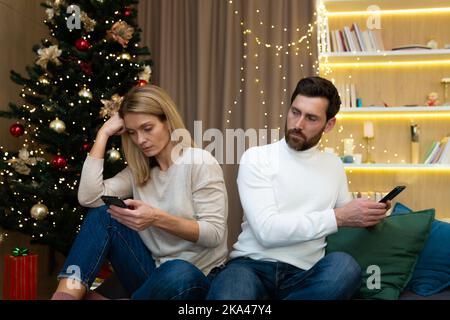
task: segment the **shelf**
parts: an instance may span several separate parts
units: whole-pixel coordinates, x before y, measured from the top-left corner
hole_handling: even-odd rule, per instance
[[[403,107],[367,107],[353,108],[343,107],[340,109],[340,113],[387,113],[391,112],[398,113],[396,112],[407,113],[411,113],[420,112],[424,113],[433,112],[450,112],[450,106],[445,106],[431,107],[425,106],[409,107],[405,106]]]
[[[319,58],[326,68],[328,66],[334,67],[377,66],[387,66],[391,65],[408,66],[417,66],[418,64],[431,65],[435,65],[450,64],[450,49],[432,49],[430,50],[424,49],[418,50],[400,50],[390,51],[368,52],[342,52],[320,53]]]
[[[348,171],[378,171],[382,170],[382,171],[386,170],[393,171],[407,171],[411,170],[418,171],[416,170],[423,171],[440,171],[438,172],[446,171],[450,173],[450,164],[344,164],[345,169]]]
[[[338,119],[370,119],[374,120],[378,119],[391,120],[395,120],[408,119],[406,120],[425,119],[433,120],[440,119],[446,119],[450,118],[450,106],[431,107],[425,106],[419,106],[417,107],[374,107],[348,108],[342,107],[336,117]]]
[[[330,15],[347,15],[344,13],[355,12],[367,14],[367,8],[372,5],[377,5],[380,9],[382,14],[407,14],[403,10],[411,10],[412,8],[416,10],[424,10],[416,13],[434,13],[433,8],[448,8],[449,6],[448,0],[429,0],[425,1],[403,0],[387,1],[365,0],[323,0],[324,3]],[[440,10],[439,13],[444,13],[447,11]]]

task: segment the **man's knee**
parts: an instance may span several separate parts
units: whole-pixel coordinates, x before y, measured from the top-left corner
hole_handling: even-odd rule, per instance
[[[208,292],[210,283],[206,276],[196,267],[192,264],[183,260],[176,259],[168,261],[160,265],[151,275],[149,279],[132,295],[132,299],[173,300],[203,300]]]
[[[223,269],[212,281],[210,290],[207,297],[208,300],[224,300],[255,299],[261,295],[262,286],[261,281],[257,275],[248,267],[231,264]]]
[[[345,273],[352,274],[356,275],[357,277],[361,277],[361,268],[356,260],[350,255],[344,252],[334,252],[327,255],[324,259],[328,260],[327,262],[333,266],[333,269],[338,270]]]
[[[325,259],[327,259],[333,273],[332,281],[336,284],[334,285],[351,290],[357,290],[360,286],[362,277],[361,272],[361,268],[355,259],[350,255],[346,253],[342,252],[335,252],[326,256]]]

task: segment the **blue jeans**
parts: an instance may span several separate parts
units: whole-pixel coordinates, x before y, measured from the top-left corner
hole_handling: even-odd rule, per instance
[[[209,300],[264,300],[268,299],[277,300],[327,300],[350,299],[359,290],[361,283],[361,268],[350,255],[340,252],[334,252],[324,257],[310,269],[306,271],[285,263],[262,261],[249,258],[237,258],[230,261],[227,265],[213,280],[207,298]]]
[[[137,232],[123,225],[111,218],[106,206],[89,210],[79,234],[74,242],[60,274],[58,275],[58,279],[70,277],[79,281],[89,289],[105,260],[109,260],[121,283],[133,299],[176,300],[195,300],[204,299],[209,289],[210,281],[200,270],[191,263],[181,260],[173,260],[163,263],[157,268],[150,252],[141,239]]]

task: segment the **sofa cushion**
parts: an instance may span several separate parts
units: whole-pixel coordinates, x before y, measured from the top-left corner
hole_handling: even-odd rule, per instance
[[[432,209],[418,212],[413,215],[399,215],[389,216],[375,226],[367,228],[340,228],[337,233],[327,236],[327,254],[336,251],[345,252],[353,256],[360,265],[363,271],[363,275],[359,297],[373,299],[398,299],[411,277],[419,255],[424,246],[429,234],[435,211]],[[371,286],[379,270],[379,285]]]
[[[450,223],[436,220],[432,222],[430,234],[420,255],[418,261],[411,279],[407,286],[407,289],[421,296],[430,296],[436,294],[450,286]],[[410,214],[414,211],[399,202],[393,208],[392,215]]]

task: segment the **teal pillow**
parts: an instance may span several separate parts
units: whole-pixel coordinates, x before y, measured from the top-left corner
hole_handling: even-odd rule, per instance
[[[367,228],[340,228],[337,233],[327,236],[327,254],[335,251],[345,252],[354,257],[361,267],[363,275],[359,297],[371,299],[398,299],[411,277],[419,255],[428,237],[435,212],[434,208],[406,215],[396,215],[387,217],[381,222],[375,226]],[[380,288],[373,288],[366,284],[371,283],[374,274],[372,265],[379,267],[380,275]]]
[[[411,279],[407,286],[407,289],[421,296],[429,296],[437,293],[450,286],[450,224],[439,220],[432,221],[431,231],[423,249],[420,254],[413,274]],[[394,207],[392,215],[398,215],[412,213],[412,210],[398,202]]]

